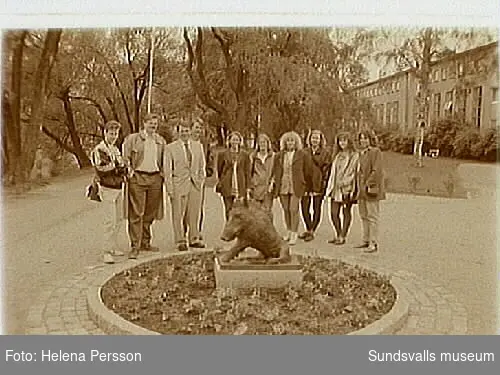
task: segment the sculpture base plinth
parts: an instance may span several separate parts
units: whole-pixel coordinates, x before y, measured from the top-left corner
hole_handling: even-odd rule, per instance
[[[302,283],[303,274],[302,269],[302,265],[293,255],[291,261],[284,264],[266,264],[254,258],[240,259],[227,263],[221,261],[219,257],[215,257],[214,274],[215,272],[216,286],[219,289],[227,289],[250,288],[258,287],[265,288],[275,288],[286,287],[287,285],[298,286]]]

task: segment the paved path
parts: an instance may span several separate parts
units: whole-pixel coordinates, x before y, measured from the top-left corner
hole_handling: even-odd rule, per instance
[[[381,252],[376,255],[363,255],[351,247],[361,239],[359,220],[356,212],[349,240],[345,246],[337,247],[326,243],[332,232],[325,210],[322,224],[314,241],[310,243],[299,243],[297,250],[371,263],[412,280],[414,301],[411,318],[399,334],[453,333],[490,334],[495,333],[496,303],[496,209],[494,167],[488,166],[464,165],[461,170],[474,194],[470,200],[456,200],[396,195],[390,195],[382,205]],[[83,291],[91,275],[106,269],[100,262],[102,238],[92,231],[99,208],[97,204],[84,200],[82,190],[89,178],[85,176],[48,187],[44,191],[22,199],[4,202],[5,260],[6,274],[7,333],[102,333],[89,320],[84,308]],[[213,191],[208,191],[207,198],[206,238],[212,238],[211,245],[219,245],[218,236],[222,228],[222,204]],[[170,219],[154,224],[155,243],[165,251],[172,251]],[[277,228],[283,230],[277,202],[275,206]],[[126,237],[121,243],[126,249]]]

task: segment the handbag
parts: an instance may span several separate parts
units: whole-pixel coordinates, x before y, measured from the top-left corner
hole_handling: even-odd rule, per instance
[[[103,174],[99,176],[99,183],[104,187],[112,189],[121,189],[124,179],[123,175],[113,173],[111,174]]]
[[[86,195],[89,200],[98,202],[102,202],[101,198],[99,194],[99,186],[94,180],[87,188]]]
[[[122,184],[124,181],[127,171],[126,167],[116,166],[112,171],[104,172],[97,172],[97,177],[99,182],[101,186],[112,189],[117,189],[117,190],[122,188]]]

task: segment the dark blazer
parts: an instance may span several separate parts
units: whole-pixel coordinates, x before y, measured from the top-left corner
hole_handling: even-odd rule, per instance
[[[292,164],[292,183],[295,196],[301,198],[306,193],[306,170],[308,166],[304,150],[299,150],[295,152]],[[274,165],[272,179],[274,183],[273,195],[277,197],[280,193],[282,180],[284,169],[283,167],[284,163],[284,156],[286,152],[282,150],[276,155]]]
[[[228,149],[218,153],[217,158],[217,170],[218,182],[215,190],[224,197],[230,197],[232,192],[232,178],[233,168],[231,156],[231,151]],[[238,191],[241,197],[246,196],[247,190],[250,186],[250,161],[248,153],[240,149],[238,160],[237,169]]]
[[[366,152],[360,152],[360,162],[359,185],[360,186],[359,199],[372,200],[382,200],[386,199],[386,196],[384,182],[384,175],[382,159],[382,153],[380,149],[376,147],[369,147]],[[375,197],[370,197],[366,195],[366,189],[368,185],[378,187],[379,191],[378,195]]]
[[[312,150],[310,147],[304,149],[306,173],[305,175],[306,181],[306,193],[316,193],[325,194],[326,185],[328,181],[328,176],[331,163],[331,156],[329,152],[326,148],[320,148],[317,154],[313,155]]]

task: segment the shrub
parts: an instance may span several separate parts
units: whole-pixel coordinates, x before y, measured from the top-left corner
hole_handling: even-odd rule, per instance
[[[452,156],[454,149],[453,143],[456,137],[458,132],[469,127],[464,122],[457,118],[449,118],[436,121],[426,132],[426,139],[431,144],[432,148],[436,148],[440,149],[440,154],[443,156]]]
[[[498,129],[492,128],[480,136],[480,141],[473,145],[473,152],[480,160],[485,161],[494,162],[498,160],[499,152],[499,134]]]
[[[458,158],[465,159],[478,158],[480,157],[481,147],[477,146],[481,144],[481,139],[479,131],[475,128],[459,129],[452,143],[453,149],[451,156]]]
[[[436,122],[426,130],[422,151],[425,155],[430,149],[439,149],[439,156],[467,159],[476,159],[493,162],[498,160],[499,151],[499,134],[497,128],[489,129],[486,133],[482,134],[472,125],[466,123],[457,118],[447,118]],[[382,151],[390,151],[408,154],[412,154],[414,145],[414,134],[407,134],[403,133],[397,129],[379,128],[375,128],[374,131],[379,141],[379,146]]]

